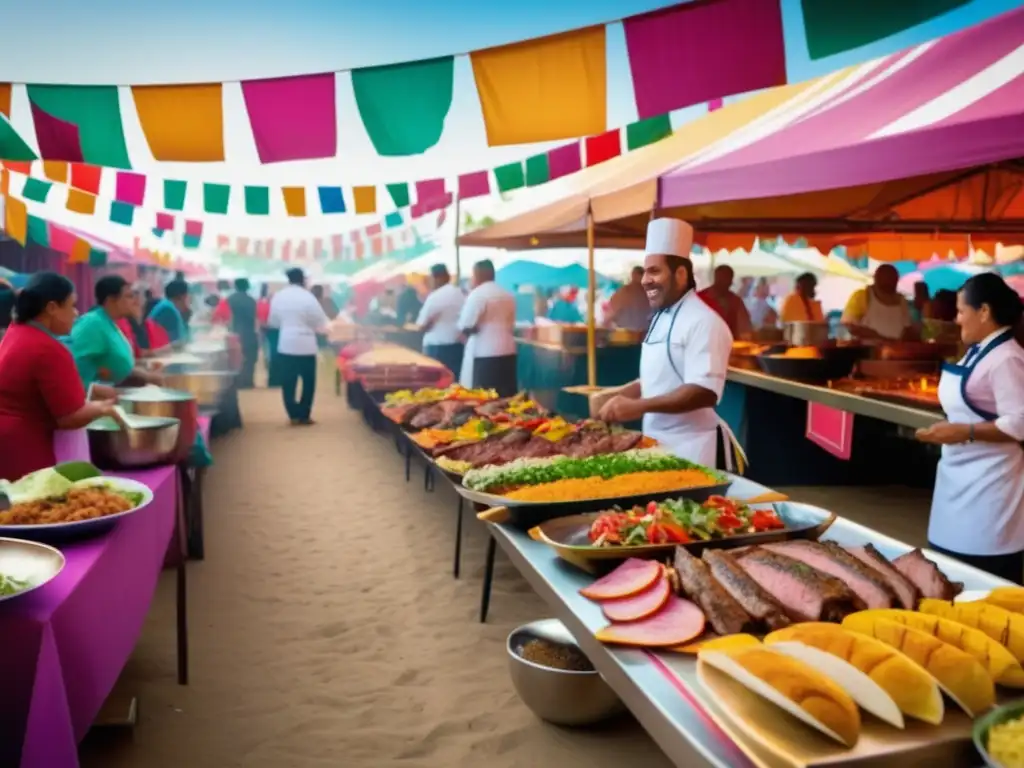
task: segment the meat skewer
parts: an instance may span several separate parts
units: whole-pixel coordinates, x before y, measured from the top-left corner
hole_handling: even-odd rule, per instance
[[[756,621],[769,630],[781,629],[792,623],[777,602],[755,581],[743,570],[730,554],[720,550],[706,549],[702,556],[708,567],[713,578]]]
[[[700,607],[714,631],[721,635],[726,635],[751,631],[754,627],[754,622],[743,608],[712,576],[706,564],[694,556],[683,547],[676,547],[674,564],[683,592]]]

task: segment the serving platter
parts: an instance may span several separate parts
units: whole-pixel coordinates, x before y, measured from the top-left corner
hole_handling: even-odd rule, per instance
[[[147,486],[133,479],[100,475],[86,478],[76,481],[76,487],[87,486],[103,486],[116,490],[140,494],[142,499],[138,505],[121,513],[80,521],[30,525],[0,525],[0,534],[13,538],[42,542],[64,542],[98,535],[112,529],[119,520],[136,513],[150,505],[153,500],[153,491]]]
[[[671,557],[676,546],[681,546],[698,556],[706,548],[733,548],[796,539],[818,540],[836,520],[836,514],[809,504],[785,502],[773,504],[750,504],[752,509],[773,509],[785,525],[785,529],[746,534],[679,545],[674,543],[649,545],[596,547],[590,544],[588,533],[592,524],[605,510],[591,512],[549,520],[530,530],[531,538],[546,544],[561,558],[591,573],[603,572],[630,558],[655,559]]]
[[[65,563],[65,556],[55,548],[41,543],[14,538],[0,538],[0,575],[28,583],[25,588],[12,594],[0,596],[0,602],[14,599],[28,594],[54,579],[63,570]]]

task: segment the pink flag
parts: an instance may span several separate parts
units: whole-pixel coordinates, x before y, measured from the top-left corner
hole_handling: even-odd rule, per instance
[[[382,230],[381,224],[379,222],[368,226],[364,229],[368,238],[372,238],[380,234]]]
[[[708,112],[716,111],[724,106],[724,98],[717,98],[709,101],[707,105]]]
[[[249,243],[249,238],[245,237],[238,237],[236,242],[237,248],[237,252],[242,255],[247,255]]]
[[[56,160],[72,162],[84,162],[78,127],[74,124],[56,117],[43,110],[30,100],[31,110],[41,157],[47,160]]]
[[[339,234],[332,236],[331,243],[332,241],[332,255],[336,258],[338,258],[342,252],[343,248],[343,236]]]
[[[315,238],[313,241],[312,254],[314,258],[320,258],[323,247],[323,243],[321,238]]]
[[[291,260],[291,241],[285,241],[282,246],[282,251],[281,255],[283,261],[288,262]]]
[[[217,247],[221,249],[228,249],[230,242],[230,238],[225,235],[221,235],[217,237]]]
[[[446,187],[444,178],[431,179],[415,182],[416,194],[417,199],[416,202],[425,212],[439,208],[441,201],[446,196]]]
[[[458,178],[458,195],[459,199],[469,199],[490,194],[490,189],[489,172],[485,170],[461,175]]]
[[[333,157],[337,154],[337,138],[335,96],[335,77],[333,73],[248,81],[241,84],[255,142],[262,163]]]
[[[49,247],[55,251],[70,255],[78,239],[76,235],[51,223],[49,226]]]
[[[306,240],[301,240],[298,245],[295,256],[296,256],[296,261],[304,261],[307,256],[307,244]]]
[[[175,225],[175,219],[173,215],[163,212],[158,212],[156,215],[156,219],[155,228],[164,231],[170,231],[174,229]]]
[[[122,171],[117,173],[115,197],[119,201],[135,206],[143,206],[146,185],[146,177],[141,174]]]
[[[779,0],[702,0],[682,3],[669,8],[627,18],[623,22],[638,114],[640,119],[650,118],[692,105],[735,94],[781,85],[787,82],[782,16]]]
[[[576,141],[548,151],[549,181],[580,171],[582,165],[580,147],[580,143]]]
[[[203,232],[203,222],[196,220],[185,220],[185,235],[195,237],[201,237]]]

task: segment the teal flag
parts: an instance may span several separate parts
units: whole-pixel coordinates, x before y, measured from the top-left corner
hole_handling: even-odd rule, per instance
[[[268,215],[270,206],[269,197],[269,188],[258,186],[245,186],[244,193],[245,210],[247,215]]]
[[[48,221],[29,214],[27,224],[27,241],[46,247],[49,247],[49,240]]]
[[[130,169],[131,165],[125,141],[117,86],[36,85],[30,84],[26,86],[29,101],[49,115],[77,127],[82,159],[85,163],[122,169]]]
[[[102,249],[96,248],[91,248],[90,251],[88,264],[92,267],[101,267],[107,265],[108,256],[108,252]]]
[[[134,218],[135,207],[127,203],[120,201],[112,201],[109,218],[111,222],[127,226],[132,226]]]
[[[354,94],[364,126],[378,154],[385,156],[403,156],[420,154],[437,144],[443,132],[445,121],[452,103],[454,72],[454,57],[449,56],[393,65],[355,69],[351,73]]]
[[[410,206],[410,195],[408,183],[393,183],[386,186],[396,208],[403,208]]]
[[[204,197],[204,210],[207,213],[222,214],[227,214],[229,205],[230,191],[230,185],[210,183],[204,183],[203,187]]]
[[[670,117],[667,113],[628,124],[626,130],[627,148],[631,151],[663,139],[672,134]]]
[[[884,0],[801,0],[804,20],[804,28],[810,57],[815,60],[864,46],[924,23],[938,16],[968,4],[972,0],[918,0],[899,2]]]
[[[0,158],[13,161],[32,161],[38,159],[37,155],[15,130],[4,115],[0,114]]]
[[[186,181],[174,180],[164,180],[164,209],[176,211],[182,211],[184,208],[187,186]]]
[[[23,197],[36,202],[45,203],[50,190],[52,186],[50,182],[41,180],[33,177],[26,177],[22,193]]]
[[[518,161],[494,168],[494,172],[497,185],[500,192],[505,192],[524,187],[526,182],[525,179],[523,163]]]
[[[545,183],[550,180],[550,172],[549,161],[547,153],[542,153],[527,158],[525,162],[525,182],[528,187],[536,186]]]

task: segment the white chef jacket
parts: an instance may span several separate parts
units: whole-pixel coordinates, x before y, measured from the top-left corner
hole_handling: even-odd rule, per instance
[[[476,358],[496,357],[516,354],[516,344],[514,336],[516,305],[514,296],[500,287],[493,281],[488,281],[472,290],[466,299],[458,320],[458,327],[463,331],[475,327],[477,332],[471,336],[466,352]]]
[[[317,356],[319,348],[316,333],[324,333],[330,321],[316,297],[306,288],[295,285],[290,285],[276,292],[271,299],[268,326],[279,329],[279,337],[277,351],[282,354],[300,356]]]
[[[427,346],[453,345],[459,342],[460,336],[458,320],[467,298],[457,286],[450,283],[433,290],[426,298],[421,308],[416,323],[421,326],[432,320],[433,324],[423,337],[424,350]]]
[[[640,380],[643,399],[662,396],[685,384],[695,385],[712,391],[720,401],[724,388],[733,338],[726,322],[691,289],[679,302],[657,314],[653,319],[641,352]],[[681,414],[648,413],[643,417],[643,431],[678,456],[708,466],[715,466],[719,419],[713,408],[704,408]]]

